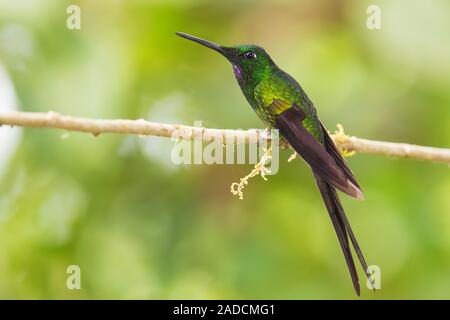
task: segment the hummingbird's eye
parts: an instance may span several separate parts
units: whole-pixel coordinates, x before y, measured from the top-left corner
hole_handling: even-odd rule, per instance
[[[244,54],[245,58],[250,59],[252,59],[256,57],[256,54],[254,52],[250,51],[249,51]]]

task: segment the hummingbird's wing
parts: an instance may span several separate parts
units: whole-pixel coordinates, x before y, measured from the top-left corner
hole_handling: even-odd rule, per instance
[[[349,177],[347,172],[351,172],[346,165],[344,170],[341,165],[341,161],[345,166],[344,160],[340,161],[333,152],[335,150],[330,147],[331,152],[327,150],[328,144],[334,142],[326,140],[328,135],[326,131],[324,133],[325,145],[321,144],[308,130],[303,124],[303,120],[307,117],[305,113],[299,106],[294,105],[275,116],[274,126],[279,129],[280,133],[291,146],[311,167],[315,173],[328,183],[351,196],[360,199],[364,197],[352,174]]]

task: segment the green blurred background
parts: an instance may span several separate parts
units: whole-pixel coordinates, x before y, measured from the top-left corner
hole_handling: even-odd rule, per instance
[[[324,123],[332,131],[341,122],[349,134],[372,139],[450,147],[450,3],[445,0],[422,1],[390,0],[364,1],[358,0],[260,1],[146,0],[122,1],[0,0],[0,110],[47,111],[96,118],[144,118],[149,120],[192,125],[195,120],[202,120],[205,126],[221,128],[253,128],[262,126],[244,99],[234,79],[230,65],[217,54],[174,36],[174,31],[183,31],[224,44],[255,43],[264,46],[279,66],[297,78],[315,104]],[[282,152],[279,173],[265,181],[257,176],[247,187],[242,202],[230,194],[230,184],[249,172],[251,165],[176,166],[169,160],[173,144],[169,139],[108,135],[94,136],[46,129],[1,128],[0,133],[0,298],[53,299],[142,299],[193,298],[273,299],[356,298],[335,233],[307,167],[300,160],[288,163],[289,152]],[[378,156],[358,155],[348,159],[366,193],[366,201],[360,202],[341,197],[369,264],[381,266],[382,289],[374,294],[363,286],[362,298],[450,298],[450,170],[447,166],[409,160],[396,160]],[[366,26],[368,4],[378,4],[382,11],[382,30],[369,30]],[[66,268],[73,264],[81,266],[81,290],[66,289]],[[66,29],[67,5],[78,4],[81,8],[81,30]]]

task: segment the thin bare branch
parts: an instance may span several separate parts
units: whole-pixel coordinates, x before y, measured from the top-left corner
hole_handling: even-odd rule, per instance
[[[95,119],[67,116],[52,112],[43,113],[33,112],[0,112],[0,125],[6,125],[28,127],[60,129],[67,131],[73,131],[90,133],[96,136],[105,133],[129,134],[180,138],[188,140],[196,140],[210,141],[217,137],[222,138],[223,143],[235,143],[235,140],[247,143],[257,143],[270,138],[263,129],[237,130],[204,128],[173,124],[166,124],[147,121],[143,119],[135,120],[113,119]],[[331,135],[338,148],[345,154],[359,153],[422,160],[443,163],[450,165],[450,149],[421,146],[408,144],[369,140],[346,135],[343,131],[341,126],[338,126],[338,131]]]

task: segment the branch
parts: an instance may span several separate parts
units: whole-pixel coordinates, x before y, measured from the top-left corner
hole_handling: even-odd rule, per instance
[[[44,113],[32,112],[0,112],[0,125],[47,128],[90,133],[96,136],[106,133],[130,134],[167,137],[172,137],[176,132],[178,137],[188,140],[194,140],[210,141],[217,137],[221,137],[224,143],[235,143],[235,139],[247,143],[257,143],[271,138],[265,135],[265,130],[259,129],[242,130],[214,129],[173,124],[165,124],[147,121],[143,119],[135,120],[124,120],[120,119],[114,120],[94,119],[66,116],[53,112]],[[443,163],[450,165],[450,149],[429,147],[400,143],[395,143],[369,140],[345,135],[341,126],[338,126],[338,131],[331,136],[339,149],[345,153],[359,153],[422,160]]]

